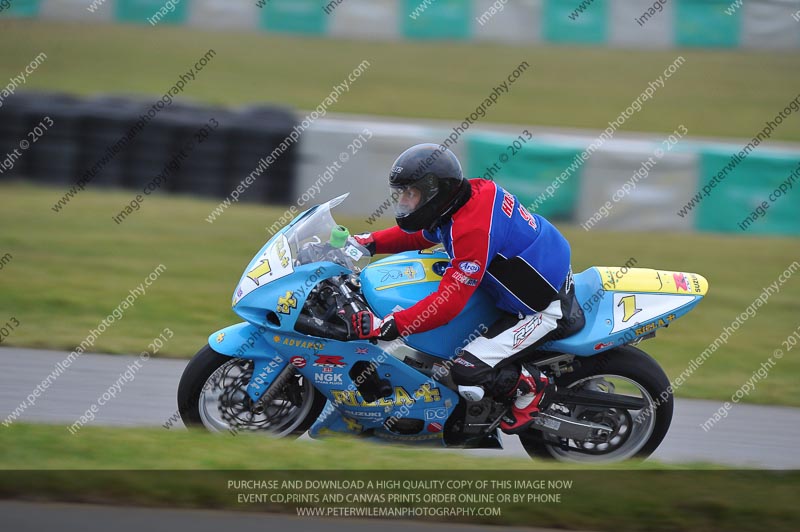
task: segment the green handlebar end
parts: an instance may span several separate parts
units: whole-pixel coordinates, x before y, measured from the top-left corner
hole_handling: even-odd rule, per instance
[[[332,247],[337,248],[343,248],[348,238],[350,235],[349,231],[345,226],[339,225],[332,229],[329,243]]]

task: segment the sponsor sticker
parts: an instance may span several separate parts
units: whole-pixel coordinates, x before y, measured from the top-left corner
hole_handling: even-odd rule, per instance
[[[342,374],[326,373],[316,373],[314,376],[314,382],[318,384],[332,385],[336,384],[341,385],[343,384],[342,378],[343,378]]]
[[[653,321],[676,310],[693,301],[692,294],[634,293],[614,292],[613,297],[613,327],[610,333],[614,333],[633,327],[639,327],[643,324]]]
[[[241,299],[257,288],[266,284],[294,273],[288,242],[285,236],[281,234],[276,241],[264,250],[253,262],[251,267],[242,278],[235,294],[233,305]]]
[[[381,418],[384,414],[380,411],[360,411],[346,410],[348,416],[367,418]]]
[[[480,270],[480,266],[477,262],[471,261],[461,261],[459,264],[459,269],[468,275],[476,273]]]
[[[702,291],[698,277],[694,274],[691,274],[690,279],[691,277],[692,286],[694,290],[695,293],[701,293]]]
[[[353,260],[357,261],[362,258],[364,254],[357,248],[351,244],[344,248],[345,254],[352,258]]]
[[[689,292],[688,281],[686,277],[683,273],[674,273],[673,276],[677,289],[684,291]]]
[[[469,277],[459,271],[453,271],[453,278],[457,281],[467,286],[474,286],[478,284],[477,280]]]
[[[294,356],[290,358],[290,362],[294,367],[301,368],[305,367],[307,362],[306,359],[300,356]]]
[[[313,365],[317,367],[342,368],[346,366],[343,356],[327,355],[316,355],[316,360]]]
[[[502,210],[505,215],[509,218],[511,218],[513,214],[514,198],[510,193],[504,191],[504,197],[502,203]]]
[[[527,221],[530,227],[535,230],[538,230],[538,227],[534,217],[521,203],[518,208],[518,211],[523,219]]]
[[[425,409],[424,413],[426,422],[427,421],[440,419],[442,420],[446,419],[447,415],[447,408],[433,408],[431,409]]]
[[[666,319],[660,318],[652,322],[646,324],[635,329],[634,328],[634,332],[637,336],[649,333],[649,332],[661,327],[668,326],[670,322],[676,318],[675,314],[671,314],[667,316],[666,315]]]
[[[344,415],[342,418],[346,425],[348,430],[352,432],[362,432],[364,427],[355,420]]]
[[[224,339],[225,338],[225,334],[226,333],[222,332],[217,335],[216,340],[217,343],[221,343]]]
[[[274,335],[272,340],[276,343],[280,343],[287,346],[292,347],[309,348],[307,349],[321,350],[325,348],[325,343],[314,342],[285,337],[282,337],[278,335]]]
[[[370,403],[366,402],[358,391],[347,390],[343,389],[330,391],[333,398],[333,402],[337,405],[360,407],[369,406],[400,406],[405,405],[410,406],[419,400],[425,403],[435,403],[441,401],[441,393],[438,388],[434,388],[424,385],[412,395],[402,386],[395,386],[393,396],[378,399],[377,401]]]
[[[297,309],[297,300],[295,299],[292,291],[287,291],[284,296],[278,298],[278,302],[276,310],[279,313],[288,315],[291,311],[291,309]]]

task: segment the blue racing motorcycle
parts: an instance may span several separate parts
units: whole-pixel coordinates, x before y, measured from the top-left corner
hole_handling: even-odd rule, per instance
[[[450,259],[442,250],[407,251],[370,263],[369,254],[334,219],[330,211],[348,196],[344,195],[303,212],[269,240],[247,266],[233,294],[232,308],[245,321],[215,332],[187,366],[178,387],[178,404],[183,423],[216,431],[257,431],[280,437],[296,437],[307,432],[314,438],[337,433],[397,442],[466,448],[503,448],[498,423],[511,404],[459,390],[448,372],[459,350],[500,318],[500,311],[480,288],[460,315],[445,326],[390,342],[353,340],[349,316],[367,308],[379,316],[411,306],[436,290]],[[536,367],[553,377],[558,386],[548,406],[520,439],[529,454],[569,461],[606,462],[650,455],[665,437],[672,418],[673,400],[670,382],[654,358],[633,346],[694,308],[707,292],[708,282],[698,274],[635,268],[593,267],[574,276],[575,291],[582,310],[574,318],[583,325],[569,337],[555,337],[527,353],[522,364]]]

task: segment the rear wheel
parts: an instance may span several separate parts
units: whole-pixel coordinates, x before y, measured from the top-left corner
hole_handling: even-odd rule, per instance
[[[632,458],[645,458],[654,452],[665,436],[670,426],[673,410],[673,397],[669,390],[669,380],[656,361],[644,352],[632,346],[625,346],[585,359],[581,358],[579,368],[556,379],[559,388],[584,389],[626,395],[643,399],[646,407],[638,410],[559,404],[551,404],[547,411],[586,421],[603,424],[612,428],[611,434],[601,440],[586,441],[568,440],[536,431],[520,435],[520,440],[530,456],[554,458],[561,461],[591,463],[614,462]]]
[[[233,358],[219,354],[207,345],[191,360],[184,371],[178,389],[178,402],[181,418],[186,426],[201,426],[212,432],[228,430],[234,432],[245,430],[266,433],[279,437],[297,437],[305,433],[321,413],[326,401],[325,397],[313,387],[311,383],[295,372],[280,388],[265,405],[262,401],[253,402],[246,391],[253,373],[254,361],[246,359]]]

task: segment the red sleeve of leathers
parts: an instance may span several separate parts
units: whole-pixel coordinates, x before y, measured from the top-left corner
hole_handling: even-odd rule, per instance
[[[467,222],[471,227],[466,228],[466,232],[459,231],[455,223],[453,227],[453,245],[454,257],[449,268],[445,272],[437,290],[408,309],[394,313],[395,322],[401,335],[419,333],[439,327],[449,322],[461,312],[481,281],[485,272],[489,247],[489,235],[487,229],[478,229],[471,223]],[[489,228],[488,223],[484,227]]]
[[[425,238],[422,230],[414,233],[407,233],[397,226],[383,230],[378,231],[371,233],[374,239],[376,250],[376,254],[393,253],[398,253],[404,251],[425,249],[437,244]]]

